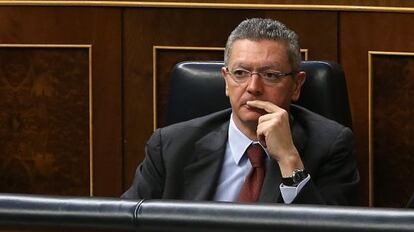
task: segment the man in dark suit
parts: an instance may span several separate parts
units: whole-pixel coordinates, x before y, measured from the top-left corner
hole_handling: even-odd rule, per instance
[[[226,84],[226,92],[231,104],[231,109],[156,130],[147,143],[145,160],[138,166],[133,184],[123,195],[124,198],[172,199],[230,201],[239,201],[249,179],[255,178],[253,186],[246,189],[259,188],[254,191],[257,197],[247,201],[318,204],[338,204],[347,205],[353,203],[359,181],[352,133],[350,129],[300,107],[290,104],[299,98],[301,87],[305,80],[305,73],[299,70],[301,58],[297,35],[280,22],[268,19],[249,19],[242,22],[229,36],[225,52],[225,66],[221,71]],[[253,143],[262,151],[264,167],[260,167],[264,179],[248,173],[259,173],[258,169],[247,153]]]

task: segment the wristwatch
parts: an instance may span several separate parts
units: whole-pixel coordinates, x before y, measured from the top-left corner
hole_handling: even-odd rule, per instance
[[[292,176],[290,177],[282,178],[281,182],[286,186],[291,186],[295,187],[298,186],[299,183],[305,179],[308,175],[307,171],[303,169],[296,169],[292,172]]]

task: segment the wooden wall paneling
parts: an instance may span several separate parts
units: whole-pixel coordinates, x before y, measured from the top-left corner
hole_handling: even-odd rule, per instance
[[[90,141],[90,115],[89,110],[90,86],[91,78],[89,68],[90,53],[91,47],[87,45],[81,45],[66,47],[59,45],[45,47],[45,45],[0,45],[0,165],[0,173],[2,177],[0,183],[0,192],[7,192],[60,195],[90,195],[92,178],[90,174],[91,168]]]
[[[40,51],[34,53],[44,52],[47,59],[42,64],[42,73],[54,68],[56,72],[50,88],[57,87],[56,82],[60,84],[55,93],[62,101],[58,103],[64,117],[72,117],[68,124],[81,120],[83,126],[70,128],[74,131],[79,131],[83,136],[74,136],[64,141],[60,140],[62,152],[63,147],[80,146],[72,150],[71,159],[76,161],[66,160],[61,153],[48,154],[43,160],[28,160],[36,163],[40,170],[46,171],[45,167],[51,166],[50,160],[62,162],[54,168],[69,167],[63,162],[76,163],[78,159],[87,159],[91,155],[93,159],[92,163],[82,164],[82,172],[63,173],[67,179],[90,179],[89,166],[93,169],[93,183],[89,183],[95,196],[118,196],[121,192],[122,168],[121,93],[121,9],[69,7],[9,7],[1,6],[0,11],[0,44],[14,46],[20,44],[39,46]],[[81,191],[75,192],[65,189],[63,182],[59,190],[47,191],[41,191],[45,194],[49,193],[87,195],[91,194],[89,186]],[[79,102],[69,102],[65,106],[63,100],[70,101],[74,100],[63,91],[70,89],[72,94],[78,92],[84,96]],[[38,123],[47,123],[51,116],[51,104],[48,104]],[[66,48],[55,51],[44,48],[52,45],[74,46],[76,48]],[[85,45],[89,47],[86,52],[81,49],[80,55],[74,55],[78,45]],[[25,150],[27,158],[37,149],[33,144]],[[85,65],[87,70],[91,70],[92,86],[88,83],[88,75],[85,75]],[[73,78],[80,75],[86,79],[73,82],[65,78]],[[41,149],[48,151],[54,151],[54,146],[50,144]],[[71,125],[61,125],[61,136],[68,132],[64,128]],[[42,59],[34,59],[29,65],[35,66]],[[44,89],[48,86],[42,82],[39,86],[30,86],[35,89],[40,86]],[[31,142],[21,140],[15,147],[22,147],[22,144]],[[47,189],[49,179],[45,179],[41,184]],[[92,116],[92,120],[86,121],[87,125],[80,119]],[[40,79],[40,73],[34,70],[34,78]],[[68,105],[80,103],[81,107],[73,108]],[[82,149],[77,155],[75,149]],[[93,98],[86,97],[91,92]],[[31,140],[35,141],[37,137],[33,136]],[[51,181],[63,181],[58,178]],[[92,142],[92,150],[88,147]],[[77,112],[73,109],[83,109]],[[50,96],[49,101],[55,100]],[[22,125],[29,123],[23,121]]]
[[[150,0],[131,1],[123,0],[106,0],[102,1],[84,0],[65,1],[51,0],[44,1],[34,0],[19,1],[11,0],[2,0],[0,5],[29,6],[68,6],[109,7],[149,7],[188,8],[204,8],[227,9],[254,9],[261,10],[265,9],[280,10],[314,10],[337,11],[382,12],[414,12],[414,2],[403,0],[225,0],[206,0],[201,2],[192,0],[160,0],[156,1]]]
[[[214,4],[217,3],[221,4],[225,3],[236,4],[256,4],[267,5],[274,4],[295,5],[316,6],[320,5],[347,6],[374,6],[397,7],[413,7],[414,5],[412,2],[403,0],[225,0],[207,0],[202,3],[210,3]],[[173,1],[169,0],[159,0],[155,3],[185,3],[188,5],[200,1],[188,0],[177,0]],[[154,0],[141,0],[138,2],[150,2],[154,3]]]
[[[281,21],[299,33],[302,48],[308,49],[308,59],[312,59],[337,61],[337,12],[322,12],[254,10],[197,9],[141,8],[143,9],[125,9],[124,16],[123,52],[124,68],[124,147],[125,162],[124,177],[125,188],[129,187],[138,163],[143,160],[145,143],[153,131],[153,120],[154,116],[152,111],[153,103],[153,46],[212,47],[223,47],[231,30],[246,18],[259,17],[270,17]],[[169,72],[173,64],[190,58],[201,59],[207,58],[215,60],[221,55],[213,52],[195,52],[191,54],[186,51],[160,51],[156,71],[163,76],[157,75],[157,87],[163,88],[162,95],[157,101],[158,106],[163,107],[166,100],[161,98],[168,96]],[[166,109],[157,109],[158,113]]]
[[[414,104],[411,97],[414,96],[414,53],[370,52],[369,62],[370,102],[369,107],[370,121],[371,151],[370,162],[373,168],[370,174],[374,177],[372,180],[372,186],[375,194],[373,200],[375,206],[384,207],[405,207],[412,193],[414,193],[414,185],[410,184],[406,184],[407,177],[414,176],[414,171],[412,167],[414,160],[413,152],[414,148],[414,123],[411,122],[414,115]]]
[[[395,199],[393,202],[381,203],[375,201],[375,196],[389,190],[374,187],[374,182],[379,181],[389,181],[381,179],[381,176],[377,176],[378,172],[382,172],[388,175],[395,175],[399,171],[400,167],[387,163],[383,166],[376,166],[380,161],[376,160],[376,154],[375,149],[371,152],[368,145],[376,138],[384,138],[389,131],[393,126],[392,122],[385,122],[387,126],[385,130],[374,131],[370,138],[369,131],[369,107],[368,103],[369,95],[369,70],[368,55],[369,51],[402,52],[414,52],[414,32],[411,28],[414,21],[414,14],[382,13],[372,13],[342,12],[340,16],[340,61],[344,68],[347,78],[351,106],[353,117],[354,129],[358,151],[358,158],[361,177],[362,181],[361,186],[362,203],[365,205],[380,206],[395,206],[396,203],[400,205],[402,200]],[[373,113],[378,115],[385,113],[386,107],[383,108],[374,104]],[[406,187],[410,188],[411,185],[400,181],[399,186],[395,191],[407,191]],[[375,96],[390,94],[397,90],[385,91],[385,88],[381,88],[379,93],[375,93]],[[402,72],[398,72],[394,75],[388,76],[389,80],[394,80],[402,78],[398,75]],[[404,100],[398,103],[398,99],[390,99],[389,103],[394,102],[394,104],[405,104]],[[369,157],[370,151],[375,162],[376,163],[369,163]],[[375,71],[381,73],[382,67],[378,68],[378,62]],[[389,65],[393,65],[397,61],[393,60]],[[411,121],[407,121],[408,125],[412,125]],[[405,163],[409,167],[413,165],[409,163]],[[371,172],[376,174],[370,177]],[[412,154],[400,154],[404,156]],[[370,170],[370,167],[377,171]]]
[[[202,3],[215,3],[246,4],[258,4],[265,5],[276,4],[293,5],[316,6],[324,5],[327,6],[367,6],[390,7],[414,7],[414,3],[409,1],[401,0],[225,0],[207,0]],[[156,2],[161,3],[165,2],[184,3],[190,4],[198,1],[190,0],[178,0],[174,1],[168,0],[159,0]],[[142,0],[139,2],[155,2],[152,0]]]

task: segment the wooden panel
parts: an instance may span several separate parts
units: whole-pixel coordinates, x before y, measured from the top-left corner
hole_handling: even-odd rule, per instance
[[[297,5],[295,4],[310,5],[332,5],[339,6],[343,5],[347,6],[376,6],[409,7],[413,7],[414,5],[411,1],[401,0],[206,0],[202,3],[231,3],[235,4],[239,3],[246,4],[261,4],[265,5],[272,4],[290,4]],[[201,1],[187,0],[177,0],[173,1],[169,0],[159,0],[156,2],[179,2],[186,3],[190,4],[195,2],[199,2]],[[152,0],[140,0],[140,2],[155,2]]]
[[[146,141],[153,132],[153,115],[152,111],[153,93],[152,66],[153,55],[152,46],[212,47],[223,47],[230,32],[245,18],[260,17],[268,17],[280,20],[297,31],[301,39],[301,47],[308,49],[308,59],[332,60],[337,61],[337,12],[276,11],[256,10],[223,10],[201,9],[163,9],[147,8],[145,9],[126,9],[124,15],[124,63],[124,92],[125,99],[124,120],[124,129],[125,143],[124,151],[125,157],[124,176],[125,188],[130,185],[137,165],[144,157],[144,146]],[[157,73],[168,73],[173,63],[182,59],[187,59],[189,55],[179,52],[173,53],[169,52],[167,59],[175,62],[160,60],[157,69]],[[217,59],[217,55],[206,55],[205,58]],[[194,58],[204,58],[204,55],[195,53]],[[157,76],[161,81],[166,78]]]
[[[295,4],[310,5],[332,5],[339,6],[343,5],[348,6],[346,5],[353,6],[382,6],[405,7],[413,7],[414,5],[411,1],[401,0],[206,0],[202,3],[231,3],[235,4],[239,3],[248,4],[261,4],[265,5],[272,4],[290,4],[297,5]],[[200,2],[202,1],[186,0],[178,0],[174,1],[170,0],[159,0],[155,2],[178,2],[186,3],[190,4],[196,2]],[[141,0],[138,2],[154,2],[153,0]]]
[[[414,103],[412,99],[414,95],[414,53],[410,54],[385,54],[377,53],[371,55],[371,104],[372,109],[371,116],[372,136],[371,140],[372,144],[371,160],[373,167],[373,187],[374,191],[373,202],[375,206],[384,207],[405,207],[411,195],[414,191],[414,186],[409,177],[414,176],[414,171],[412,167],[414,163],[414,158],[413,154],[414,148],[414,123],[412,119],[414,116]]]
[[[64,178],[57,178],[49,183],[49,179],[40,180],[41,193],[76,194],[89,195],[82,191],[75,193],[71,189],[55,191],[46,187],[57,185],[63,187],[73,183],[53,183],[53,181],[63,182],[65,178],[74,181],[78,181],[77,175],[83,178],[89,171],[89,164],[75,159],[89,153],[89,143],[92,142],[93,162],[93,187],[94,195],[101,196],[120,196],[122,183],[121,114],[121,70],[120,66],[121,40],[121,11],[116,9],[90,8],[38,7],[0,7],[0,44],[18,44],[49,45],[53,44],[74,45],[83,44],[92,46],[92,63],[83,64],[85,57],[81,53],[80,57],[74,53],[77,49],[60,50],[56,53],[51,51],[44,53],[48,60],[42,63],[44,69],[34,70],[38,78],[42,73],[38,71],[55,70],[56,78],[56,95],[60,102],[68,101],[56,108],[63,117],[70,117],[71,122],[66,125],[62,124],[53,130],[61,129],[59,136],[66,137],[66,141],[59,140],[59,144],[50,144],[44,149],[53,151],[55,145],[59,146],[58,150],[69,152],[64,156],[57,152],[52,155],[44,154],[32,165],[42,166],[41,170],[46,171],[52,164],[61,163],[55,166]],[[80,78],[72,81],[67,78],[79,75],[83,75],[84,65],[92,65],[92,98],[90,103],[88,99],[77,100],[70,96],[78,91],[82,92],[83,96],[88,95],[87,88],[85,91],[84,79]],[[85,124],[85,117],[89,117],[89,110],[85,105],[92,105],[92,141],[88,141],[90,123]],[[48,111],[36,123],[48,123],[43,121],[54,115]],[[81,164],[66,174],[61,167],[69,168],[76,164]],[[34,66],[39,59],[29,60],[30,65]],[[20,139],[18,147],[22,147],[27,142]],[[78,156],[69,158],[69,154],[79,152]],[[75,123],[77,128],[69,128],[71,123]],[[30,151],[26,151],[25,156],[31,156]],[[27,110],[34,110],[35,106],[30,106]],[[73,131],[78,131],[82,135],[75,135]],[[78,68],[74,68],[72,64],[77,64]],[[41,106],[38,112],[43,112]],[[70,90],[76,92],[65,92]]]
[[[414,2],[405,0],[206,0],[202,1],[188,0],[160,0],[156,1],[152,0],[137,0],[133,1],[123,0],[104,0],[100,1],[90,0],[65,1],[53,0],[44,1],[32,0],[21,1],[9,0],[1,0],[0,5],[36,6],[93,6],[98,7],[102,6],[123,7],[157,7],[180,8],[205,8],[246,9],[278,9],[311,10],[331,10],[354,11],[397,12],[403,10],[408,10],[413,13]]]
[[[71,48],[11,47],[0,47],[0,172],[0,192],[64,195],[90,195],[90,138],[89,85],[90,81],[89,68],[89,48]]]
[[[341,24],[340,27],[340,62],[344,67],[347,79],[353,120],[354,129],[358,151],[358,161],[362,180],[361,187],[362,204],[368,205],[369,201],[369,194],[374,195],[381,194],[384,189],[375,189],[375,193],[369,191],[369,140],[368,127],[369,123],[368,119],[368,51],[414,52],[414,32],[412,29],[412,22],[414,22],[414,14],[372,13],[348,13],[341,13],[340,20]],[[401,77],[397,75],[393,75],[388,77],[391,80]],[[401,183],[400,187],[402,190],[407,183]],[[374,108],[374,112],[381,112],[381,109]],[[376,170],[387,173],[389,169],[384,170]],[[382,134],[375,134],[376,137]],[[394,191],[400,191],[399,188]],[[391,165],[387,168],[392,168]]]

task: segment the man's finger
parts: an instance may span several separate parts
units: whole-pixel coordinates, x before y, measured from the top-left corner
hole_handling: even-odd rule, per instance
[[[254,107],[265,110],[266,112],[270,113],[278,111],[281,108],[271,103],[266,101],[255,100],[253,101],[247,101],[246,104],[251,107]]]

